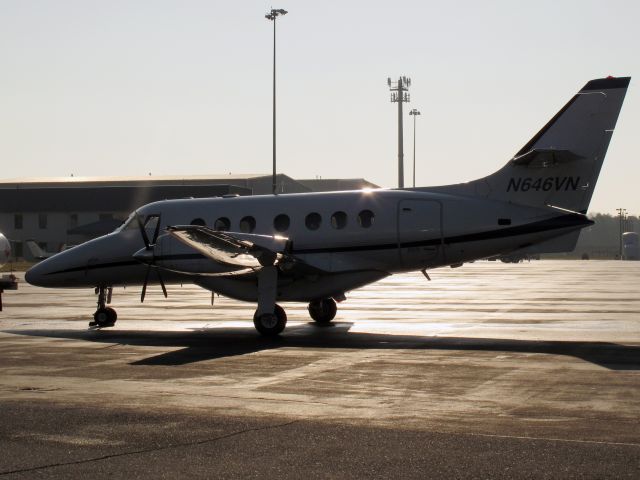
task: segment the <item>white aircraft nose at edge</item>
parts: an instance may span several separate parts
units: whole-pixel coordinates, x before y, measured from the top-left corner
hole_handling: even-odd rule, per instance
[[[253,323],[262,335],[277,335],[285,329],[287,316],[277,301],[309,302],[308,312],[317,323],[328,323],[336,316],[336,301],[343,301],[347,292],[395,273],[453,265],[506,253],[548,253],[574,250],[580,229],[594,223],[585,216],[631,78],[609,77],[590,81],[498,172],[481,179],[457,185],[403,189],[171,200],[152,203],[137,209],[117,231],[47,258],[26,273],[28,283],[46,287],[96,287],[98,307],[90,326],[109,327],[116,322],[116,311],[109,306],[113,286],[142,285],[142,301],[149,283],[159,284],[166,296],[165,283],[193,283],[213,292],[258,304]]]
[[[4,266],[9,260],[11,253],[11,246],[9,240],[0,232],[0,267]]]

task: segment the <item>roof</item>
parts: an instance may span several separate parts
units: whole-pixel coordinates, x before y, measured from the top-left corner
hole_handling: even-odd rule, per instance
[[[0,211],[13,213],[28,212],[130,212],[142,205],[159,200],[195,197],[199,198],[212,197],[233,193],[248,195],[252,193],[250,188],[233,185],[206,184],[202,185],[150,185],[90,186],[85,184],[70,188],[66,185],[60,186],[41,187],[20,185],[13,188],[0,188]]]
[[[380,188],[379,186],[368,181],[363,178],[356,178],[352,179],[305,179],[297,180],[298,182],[316,192],[329,191],[360,190],[366,188]]]
[[[233,193],[244,195],[270,194],[272,190],[272,176],[263,174],[236,174],[215,176],[200,175],[188,176],[74,177],[35,177],[0,180],[0,212],[120,212],[129,212],[142,205],[155,201],[168,199],[213,197]],[[321,179],[295,180],[283,174],[277,174],[278,193],[295,193],[358,190],[365,188],[378,188],[378,186],[363,179]]]
[[[102,185],[114,186],[147,185],[184,185],[207,184],[235,184],[239,180],[261,179],[267,177],[271,179],[271,175],[263,174],[218,174],[220,175],[156,176],[86,176],[54,177],[27,177],[8,179],[0,179],[0,189],[9,188],[19,188],[32,187],[36,188],[55,187],[63,187],[67,188]]]

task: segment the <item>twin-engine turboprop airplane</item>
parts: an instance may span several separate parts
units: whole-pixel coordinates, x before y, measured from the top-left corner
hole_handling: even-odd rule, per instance
[[[159,283],[166,296],[165,283],[194,283],[210,291],[243,301],[258,302],[253,324],[263,335],[277,335],[284,330],[287,318],[277,301],[309,302],[309,315],[318,323],[330,322],[336,314],[336,301],[344,300],[347,292],[396,273],[442,267],[503,254],[572,251],[581,228],[593,224],[585,215],[631,78],[608,78],[589,81],[498,173],[467,183],[440,187],[199,199],[168,200],[149,204],[137,209],[121,227],[112,233],[46,259],[28,271],[25,278],[30,284],[48,287],[96,287],[99,304],[92,323],[100,327],[113,326],[117,313],[109,306],[112,286],[142,285],[142,300],[149,283]]]

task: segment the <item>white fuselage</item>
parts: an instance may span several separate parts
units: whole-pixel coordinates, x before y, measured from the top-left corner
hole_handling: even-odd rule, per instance
[[[277,299],[304,301],[338,295],[394,273],[452,265],[509,252],[557,237],[585,226],[584,217],[550,208],[538,208],[479,198],[409,190],[358,191],[221,198],[168,200],[145,205],[136,211],[138,216],[160,215],[161,233],[168,226],[203,223],[212,228],[266,235],[280,235],[290,239],[289,254],[321,272],[302,275],[279,275]],[[27,280],[37,285],[56,287],[80,287],[138,285],[143,283],[147,267],[132,257],[144,246],[136,219],[133,215],[121,228],[110,234],[58,254],[40,263],[29,272]],[[256,274],[220,275],[233,270],[198,254],[169,235],[160,236],[154,249],[155,265],[167,283],[192,282],[212,291],[243,300],[255,301],[257,297]]]

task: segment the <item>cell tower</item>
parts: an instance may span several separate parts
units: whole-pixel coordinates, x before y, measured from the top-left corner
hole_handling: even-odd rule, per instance
[[[390,77],[389,77],[387,82],[391,92],[391,103],[398,103],[398,188],[404,188],[404,167],[403,144],[403,125],[402,104],[410,101],[410,97],[408,90],[411,84],[411,79],[402,75],[397,81],[392,81]]]

